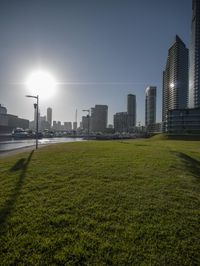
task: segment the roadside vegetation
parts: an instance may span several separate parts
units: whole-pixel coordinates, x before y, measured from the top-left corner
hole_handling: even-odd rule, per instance
[[[157,137],[151,140],[117,141],[94,141],[53,145],[38,150],[0,159],[0,265],[166,265],[200,265],[200,141],[184,141],[162,140]]]

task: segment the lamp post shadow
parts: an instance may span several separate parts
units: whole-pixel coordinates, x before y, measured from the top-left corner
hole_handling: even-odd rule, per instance
[[[26,160],[26,158],[22,158],[18,160],[14,166],[10,169],[11,172],[20,171],[21,171],[20,175],[13,192],[9,198],[5,203],[4,205],[0,210],[0,231],[1,235],[4,231],[5,234],[5,226],[9,217],[14,209],[16,201],[19,196],[23,186],[25,180],[27,169],[32,157],[34,151],[33,149]]]

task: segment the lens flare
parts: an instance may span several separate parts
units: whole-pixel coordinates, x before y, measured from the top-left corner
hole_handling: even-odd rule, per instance
[[[35,95],[39,95],[41,99],[46,99],[51,97],[55,94],[56,90],[56,82],[53,76],[49,73],[43,70],[38,70],[36,71],[31,73],[28,77],[25,83],[26,87],[28,88],[30,93]]]

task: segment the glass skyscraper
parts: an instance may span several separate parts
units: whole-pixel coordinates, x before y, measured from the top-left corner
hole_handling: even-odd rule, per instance
[[[189,59],[189,104],[188,102],[189,108],[195,108],[200,107],[200,1],[198,0],[193,0],[192,7],[193,11],[192,18],[192,28],[191,41]]]
[[[174,44],[171,47],[168,52],[168,56],[165,70],[163,73],[163,108],[162,113],[163,129],[165,132],[165,125],[167,120],[167,116],[168,110],[177,109],[181,109],[187,108],[188,90],[188,50],[183,42],[178,35],[176,36]]]
[[[146,88],[145,95],[145,126],[147,126],[147,127],[156,123],[156,87],[150,86]]]

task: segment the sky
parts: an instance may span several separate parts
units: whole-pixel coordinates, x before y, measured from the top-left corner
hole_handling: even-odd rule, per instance
[[[60,121],[74,121],[76,109],[78,113],[78,122],[85,113],[81,110],[90,108],[97,104],[108,104],[108,123],[113,124],[113,113],[127,111],[127,94],[131,93],[136,95],[137,107],[137,123],[144,123],[145,117],[145,90],[147,86],[157,86],[157,122],[161,122],[162,98],[162,73],[165,67],[168,51],[177,33],[189,49],[190,38],[192,7],[192,0],[48,0],[0,0],[0,103],[7,108],[8,112],[33,121],[33,100],[24,96],[29,93],[25,82],[29,74],[38,69],[42,69],[52,74],[57,81],[56,94],[52,97],[40,99],[40,113],[45,116],[47,107],[53,107],[53,120]]]

